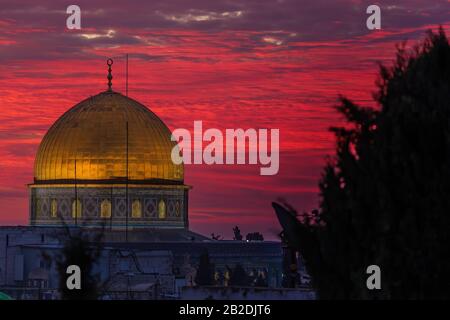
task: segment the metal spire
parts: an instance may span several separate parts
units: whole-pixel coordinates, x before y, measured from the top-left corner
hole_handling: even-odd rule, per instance
[[[107,75],[108,83],[108,91],[111,92],[112,92],[112,80],[113,76],[112,75],[112,71],[111,67],[113,63],[113,61],[110,57],[107,61],[108,69],[108,77]]]
[[[128,98],[128,54],[126,54],[126,95]]]

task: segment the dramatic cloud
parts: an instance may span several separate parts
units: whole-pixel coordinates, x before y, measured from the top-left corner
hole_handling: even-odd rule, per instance
[[[326,155],[333,154],[334,138],[327,129],[343,120],[332,110],[338,94],[344,94],[363,104],[374,105],[371,98],[377,74],[377,61],[388,63],[394,56],[395,44],[408,38],[411,46],[424,37],[425,30],[442,24],[447,31],[450,23],[450,5],[448,1],[408,0],[378,2],[382,10],[382,31],[370,32],[366,27],[366,8],[372,1],[341,0],[335,1],[252,0],[142,1],[76,1],[82,10],[81,30],[66,30],[66,4],[53,1],[2,1],[0,12],[0,177],[0,223],[27,223],[27,184],[33,181],[33,163],[36,150],[47,129],[66,110],[84,98],[106,89],[106,57],[113,57],[113,89],[124,92],[124,57],[127,52],[130,57],[130,96],[144,103],[162,118],[170,128],[192,128],[193,120],[202,120],[205,127],[228,128],[280,128],[281,150],[279,175],[261,178],[258,166],[186,166],[186,183],[192,185],[190,208],[192,229],[208,234],[214,232],[230,237],[233,225],[240,225],[243,232],[262,231],[272,237],[279,229],[269,202],[282,197],[301,210],[310,210],[318,205],[318,182]]]

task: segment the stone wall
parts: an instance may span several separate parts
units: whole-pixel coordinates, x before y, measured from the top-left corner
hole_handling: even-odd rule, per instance
[[[265,288],[245,287],[241,288],[231,287],[183,287],[181,291],[181,300],[203,300],[207,299],[222,300],[316,300],[316,295],[313,290],[306,288],[293,289],[283,288]]]

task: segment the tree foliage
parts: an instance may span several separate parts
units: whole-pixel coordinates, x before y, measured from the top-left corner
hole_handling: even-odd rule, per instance
[[[301,223],[301,247],[309,271],[320,298],[420,298],[450,298],[450,53],[450,46],[442,27],[438,33],[429,32],[425,41],[409,52],[404,45],[398,47],[396,58],[392,67],[380,66],[380,74],[374,98],[379,105],[377,109],[360,107],[345,97],[341,97],[337,110],[344,115],[348,123],[345,127],[331,128],[337,137],[336,155],[327,162],[320,182],[321,198],[319,214]],[[366,286],[366,267],[374,264],[381,267],[382,290],[369,291]]]
[[[199,260],[199,264],[197,270],[195,281],[197,285],[202,286],[208,286],[213,285],[214,281],[214,266],[210,261],[209,253],[206,250],[205,252],[201,254]]]
[[[264,237],[261,233],[257,232],[251,232],[253,233],[248,233],[246,236],[246,241],[264,241]]]
[[[101,243],[103,236],[103,232],[94,233],[92,237],[83,233],[80,229],[75,229],[72,233],[69,228],[66,228],[66,238],[63,242],[64,246],[61,253],[58,257],[56,261],[59,278],[59,286],[61,294],[61,299],[66,300],[94,300],[98,298],[100,294],[102,285],[98,275],[93,273],[93,269],[99,258],[101,251]],[[77,265],[81,271],[81,289],[73,290],[68,289],[66,282],[69,275],[66,272],[68,265]]]
[[[240,241],[244,240],[243,239],[243,236],[242,236],[240,228],[237,226],[236,225],[233,229],[233,232],[234,236],[233,240]]]
[[[241,287],[248,286],[249,284],[249,278],[246,271],[241,264],[236,264],[234,269],[231,272],[230,281],[229,285],[232,286]]]

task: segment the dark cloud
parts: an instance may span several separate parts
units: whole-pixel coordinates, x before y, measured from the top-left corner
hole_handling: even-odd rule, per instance
[[[2,0],[0,7],[0,94],[3,110],[0,116],[0,206],[5,212],[2,222],[20,212],[26,221],[26,184],[32,181],[32,159],[40,140],[53,122],[75,102],[106,88],[105,56],[115,58],[113,88],[124,89],[123,55],[128,51],[132,60],[130,67],[130,94],[150,107],[173,129],[179,127],[190,128],[194,119],[203,119],[206,126],[221,128],[246,127],[281,128],[280,174],[270,178],[258,177],[259,166],[192,166],[186,169],[186,181],[194,186],[191,195],[191,216],[195,226],[203,226],[206,233],[223,231],[225,224],[229,232],[238,215],[244,227],[260,230],[277,223],[269,202],[280,195],[302,210],[312,209],[317,203],[317,185],[325,155],[333,152],[334,138],[327,128],[341,121],[332,106],[340,92],[359,102],[370,102],[376,70],[375,59],[390,59],[394,57],[394,43],[408,38],[416,40],[422,38],[425,27],[449,22],[449,2],[442,0],[409,0],[381,1],[383,32],[369,32],[366,28],[366,8],[372,1],[344,0],[302,0],[232,0],[76,1],[82,8],[82,31],[67,31],[65,7],[69,4],[47,0]],[[17,202],[13,197],[23,197]]]
[[[85,28],[97,28],[101,29],[118,28],[178,28],[185,29],[194,28],[204,30],[251,30],[256,31],[281,30],[311,34],[334,30],[329,36],[339,33],[352,33],[364,32],[366,9],[374,1],[337,0],[333,1],[325,0],[308,1],[304,0],[244,0],[234,1],[226,0],[208,1],[204,0],[128,1],[93,1],[81,0],[76,2],[82,8],[82,23]],[[424,24],[444,22],[448,18],[449,2],[444,0],[431,1],[427,0],[376,1],[382,9],[384,23],[385,27],[416,27]],[[15,1],[2,2],[2,18],[15,20],[26,26],[59,28],[65,24],[65,4],[47,0],[38,2],[29,0]],[[336,28],[335,22],[340,22],[340,28]]]
[[[223,0],[211,1],[199,0],[189,1],[181,0],[159,1],[76,1],[82,11],[82,31],[65,30],[65,21],[67,17],[64,4],[48,0],[38,2],[29,0],[15,1],[3,1],[0,19],[5,25],[0,32],[0,38],[9,38],[17,43],[2,47],[0,59],[45,59],[52,60],[65,57],[84,58],[93,54],[91,49],[137,44],[145,41],[135,36],[143,32],[151,30],[193,30],[209,32],[230,31],[259,32],[243,44],[235,46],[233,50],[250,53],[255,47],[266,45],[287,46],[292,42],[303,41],[322,41],[352,38],[369,33],[364,23],[367,17],[366,9],[373,1],[338,0],[334,1],[324,0],[309,1],[303,0],[243,0],[237,1]],[[382,11],[382,25],[385,30],[404,29],[416,29],[428,25],[434,25],[449,21],[450,2],[443,0],[404,0],[400,1],[378,1]],[[183,37],[172,37],[164,36],[154,40],[162,43],[182,41]],[[156,59],[150,56],[145,59]]]
[[[23,143],[15,143],[15,144],[8,146],[6,152],[11,155],[18,157],[30,156],[30,157],[34,156],[35,153],[39,145],[35,144]]]

